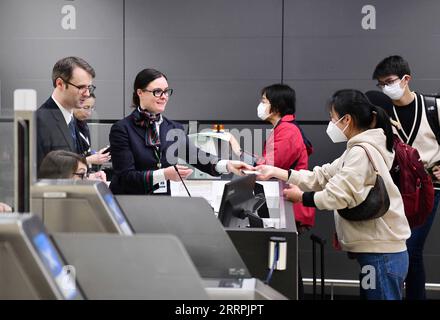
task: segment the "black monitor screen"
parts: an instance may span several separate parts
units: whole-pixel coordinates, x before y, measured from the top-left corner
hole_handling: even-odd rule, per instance
[[[17,193],[17,212],[30,212],[30,184],[29,161],[29,152],[30,154],[29,145],[29,123],[26,121],[18,118],[17,122],[17,168],[16,168],[18,176],[17,178],[18,188],[16,191]]]
[[[244,219],[248,218],[250,228],[251,227],[264,227],[261,218],[254,213],[265,203],[265,199],[254,196],[254,190],[256,179],[255,175],[248,175],[246,176],[237,178],[226,184],[224,189],[220,207],[218,217],[224,227],[236,227],[241,225]]]

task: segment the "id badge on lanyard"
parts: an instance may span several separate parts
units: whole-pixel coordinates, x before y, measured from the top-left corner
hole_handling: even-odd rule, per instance
[[[167,181],[163,181],[159,183],[159,188],[153,191],[153,194],[163,194],[168,192],[167,183]],[[155,157],[157,161],[157,166],[156,164],[157,169],[161,169],[162,168],[161,159],[161,155],[160,151],[158,147],[154,147],[154,151]]]

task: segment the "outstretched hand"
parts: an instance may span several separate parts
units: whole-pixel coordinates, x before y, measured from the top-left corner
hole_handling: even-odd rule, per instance
[[[227,168],[229,172],[233,173],[236,175],[242,176],[245,174],[241,171],[244,170],[248,170],[253,171],[254,169],[252,166],[240,161],[229,160],[227,164]]]
[[[268,180],[274,176],[274,171],[275,167],[268,165],[259,165],[255,167],[255,170],[259,172],[260,174],[256,175],[259,180],[264,180],[262,181]]]
[[[168,167],[164,169],[164,173],[166,181],[167,180],[171,180],[176,182],[180,181],[179,173],[183,180],[184,179],[185,179],[193,173],[193,170],[185,166],[181,165],[176,165],[175,167],[173,166]]]

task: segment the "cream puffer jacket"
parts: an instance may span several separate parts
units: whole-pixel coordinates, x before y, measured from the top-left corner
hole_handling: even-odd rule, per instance
[[[403,202],[399,191],[389,174],[395,154],[386,149],[386,137],[382,129],[369,129],[351,138],[347,143],[347,149],[341,156],[330,164],[326,164],[320,167],[316,167],[311,171],[303,170],[291,172],[288,183],[297,185],[304,191],[315,191],[314,201],[317,208],[323,210],[334,210],[336,230],[342,249],[349,252],[394,253],[406,250],[406,240],[411,234],[408,222],[405,216]],[[380,218],[366,221],[350,221],[341,217],[336,210],[348,207],[352,208],[362,203],[375,183],[376,178],[373,167],[364,149],[360,147],[352,147],[357,144],[361,144],[368,149],[379,172],[384,181],[390,200],[390,206],[388,212]]]

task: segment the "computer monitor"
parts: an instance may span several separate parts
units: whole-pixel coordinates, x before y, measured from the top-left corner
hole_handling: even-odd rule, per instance
[[[14,225],[18,225],[15,233],[7,239],[7,232],[3,232],[4,239],[9,243],[7,246],[16,251],[15,259],[18,264],[27,264],[22,266],[22,272],[31,278],[31,281],[27,281],[25,288],[29,290],[34,290],[36,285],[41,284],[41,279],[32,263],[28,259],[31,255],[35,257],[35,252],[38,256],[37,263],[42,263],[43,267],[42,270],[47,272],[47,276],[52,279],[53,283],[58,291],[64,299],[82,299],[83,295],[76,281],[74,273],[71,273],[74,267],[66,264],[64,259],[61,253],[55,245],[40,220],[35,216],[27,214],[16,215],[12,214],[2,217],[3,231],[6,224],[10,230],[14,230]],[[49,297],[43,294],[44,290],[39,286],[36,291],[40,293],[34,297],[40,299]],[[30,251],[25,248],[31,248],[35,249]]]
[[[78,298],[79,293],[74,279],[68,274],[68,269],[63,269],[66,267],[62,261],[61,257],[58,255],[57,251],[53,245],[47,234],[42,232],[33,237],[32,242],[40,257],[43,262],[50,271],[51,275],[54,279],[56,283],[63,295],[65,299],[74,299]]]
[[[133,235],[133,229],[130,225],[125,215],[121,209],[114,196],[111,192],[104,194],[103,197],[104,201],[108,207],[109,207],[112,214],[118,224],[125,235]]]
[[[248,219],[249,225],[251,227],[263,228],[263,220],[255,213],[265,202],[265,198],[259,195],[255,196],[254,194],[254,190],[256,179],[255,175],[248,175],[237,178],[225,184],[218,216],[219,221],[220,220],[224,227],[239,227],[243,225],[244,220]]]
[[[257,211],[259,217],[262,218],[270,218],[269,210],[267,205],[267,201],[264,201],[264,202],[261,206]],[[254,195],[257,197],[262,198],[266,200],[266,198],[264,190],[264,186],[261,184],[256,182],[254,188]]]

